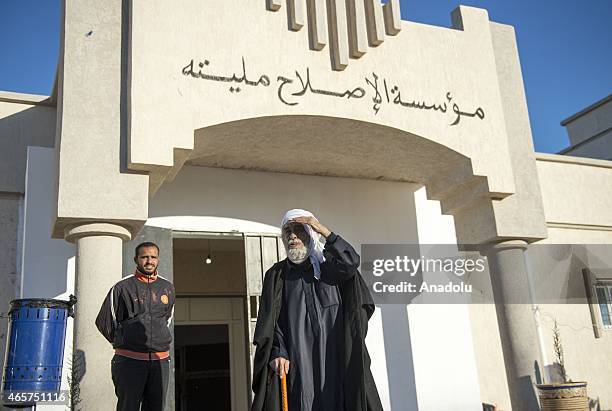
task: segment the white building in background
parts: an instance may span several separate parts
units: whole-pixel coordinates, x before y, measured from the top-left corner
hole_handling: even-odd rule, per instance
[[[484,291],[508,299],[547,279],[550,272],[527,269],[523,250],[531,243],[576,244],[612,244],[612,161],[534,153],[514,29],[489,20],[486,10],[461,6],[452,13],[453,28],[442,28],[400,20],[398,2],[359,1],[309,2],[276,0],[251,2],[232,0],[213,6],[200,1],[103,3],[88,0],[64,3],[60,58],[55,88],[51,97],[0,93],[0,305],[5,308],[14,297],[79,298],[75,323],[70,323],[66,361],[73,357],[86,365],[79,377],[82,410],[110,410],[114,396],[109,364],[113,350],[95,329],[94,320],[107,289],[132,269],[133,246],[144,239],[156,241],[162,249],[160,270],[175,281],[178,297],[175,316],[175,367],[167,409],[184,409],[195,397],[214,396],[217,409],[246,410],[250,401],[249,370],[250,337],[256,313],[262,273],[283,255],[277,226],[285,210],[296,207],[312,210],[323,222],[354,244],[477,244],[493,246],[497,275],[481,284]],[[386,410],[480,410],[483,404],[498,404],[500,409],[530,410],[537,406],[535,386],[553,365],[550,318],[561,319],[567,368],[574,380],[587,380],[592,404],[612,408],[612,332],[604,313],[610,298],[609,256],[592,256],[575,260],[559,273],[565,288],[584,296],[599,293],[586,304],[540,306],[541,319],[534,317],[532,304],[381,305],[370,323],[368,340],[374,376]],[[214,263],[202,263],[209,254]]]
[[[607,160],[612,160],[612,93],[606,97],[564,120],[560,123],[567,128],[571,146],[561,151],[559,154]]]

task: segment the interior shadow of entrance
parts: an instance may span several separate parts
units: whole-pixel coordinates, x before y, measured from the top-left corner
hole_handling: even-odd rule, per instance
[[[230,351],[228,326],[224,324],[217,325],[175,325],[175,403],[176,411],[195,411],[203,409],[209,409],[219,411],[231,411]]]

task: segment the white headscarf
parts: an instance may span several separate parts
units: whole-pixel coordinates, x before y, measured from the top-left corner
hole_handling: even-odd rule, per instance
[[[324,245],[321,241],[322,236],[318,233],[308,224],[301,224],[310,237],[308,248],[308,255],[314,270],[314,276],[318,281],[321,275],[320,264],[324,262],[325,258],[323,254]],[[316,219],[312,213],[306,210],[300,209],[293,209],[288,211],[287,211],[282,221],[281,229],[291,220],[297,217],[312,217]]]

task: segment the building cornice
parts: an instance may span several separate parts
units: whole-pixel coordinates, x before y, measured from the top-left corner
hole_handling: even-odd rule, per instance
[[[592,136],[576,144],[566,148],[557,153],[558,154],[562,155],[574,150],[595,140],[605,135],[609,132],[612,131],[612,127],[608,127],[608,128],[603,130]]]
[[[555,228],[577,230],[581,230],[602,231],[612,231],[612,226],[602,225],[581,224],[577,224],[560,222],[547,222],[546,225],[550,228]]]
[[[611,94],[596,102],[575,114],[561,121],[560,125],[564,126],[580,117],[612,100],[612,94]]]
[[[596,167],[612,169],[612,161],[596,159],[582,157],[568,156],[555,154],[541,153],[535,153],[536,161],[548,162],[563,163]]]
[[[0,102],[36,105],[56,107],[50,96],[31,94],[20,93],[5,91],[0,91]]]

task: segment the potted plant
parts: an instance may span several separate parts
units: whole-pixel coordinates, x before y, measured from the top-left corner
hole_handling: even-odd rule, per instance
[[[565,368],[563,348],[561,340],[560,332],[557,321],[555,319],[553,330],[553,345],[557,364],[559,368],[559,372],[561,381],[548,384],[541,384],[537,385],[541,410],[544,411],[589,411],[589,407],[586,382],[574,382],[569,379]]]

